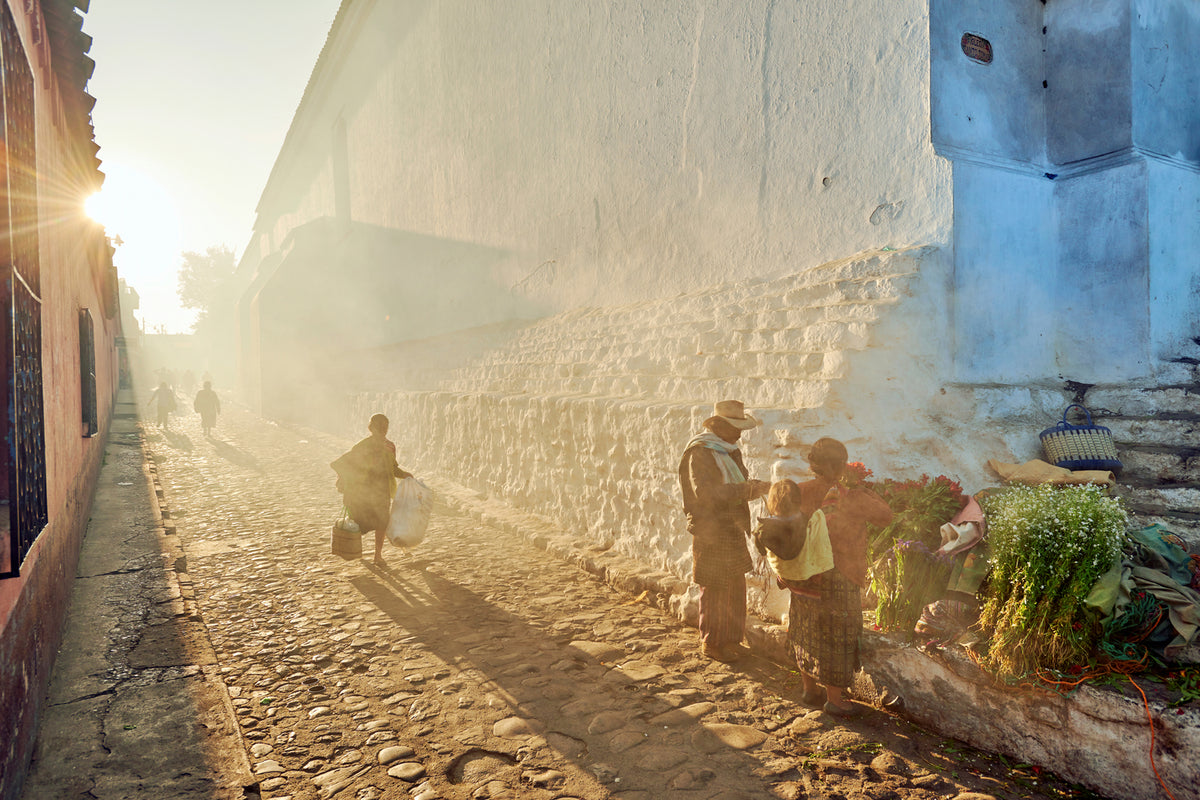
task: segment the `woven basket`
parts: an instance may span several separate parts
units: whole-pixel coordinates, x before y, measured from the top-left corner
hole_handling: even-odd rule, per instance
[[[1118,457],[1110,428],[1093,424],[1090,412],[1081,404],[1070,404],[1064,411],[1062,420],[1054,426],[1041,432],[1040,437],[1048,460],[1058,466],[1071,470],[1107,470],[1118,474],[1123,467]],[[1080,408],[1087,417],[1087,425],[1073,425],[1066,420],[1071,408]]]

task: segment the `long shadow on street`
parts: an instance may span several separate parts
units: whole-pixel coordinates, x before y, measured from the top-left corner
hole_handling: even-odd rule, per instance
[[[725,746],[695,718],[655,695],[666,688],[652,679],[639,681],[623,673],[615,664],[634,660],[621,655],[605,666],[565,640],[550,636],[414,560],[400,569],[372,569],[372,574],[353,577],[349,582],[397,624],[414,635],[443,663],[454,665],[479,681],[476,690],[505,698],[512,718],[498,722],[495,730],[515,743],[507,752],[482,748],[471,749],[444,765],[446,780],[459,784],[469,772],[462,759],[490,757],[520,764],[521,772],[553,770],[557,765],[547,759],[546,747],[575,764],[581,775],[606,781],[621,778],[609,791],[645,791],[660,798],[665,784],[681,790],[709,789],[704,796],[736,791],[742,797],[776,797],[765,785],[755,787],[751,795],[748,780],[761,766],[756,760]],[[448,630],[442,619],[448,613],[462,622]],[[437,607],[442,612],[431,618],[429,612]],[[536,735],[532,745],[525,740],[530,733]]]

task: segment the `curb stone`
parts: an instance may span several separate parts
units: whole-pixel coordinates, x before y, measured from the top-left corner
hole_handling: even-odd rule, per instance
[[[133,391],[121,390],[116,404],[68,607],[61,646],[57,654],[32,758],[20,797],[24,800],[143,796],[150,786],[156,798],[168,800],[202,796],[222,800],[257,800],[260,795],[226,684],[222,680],[179,539],[139,422],[139,405]]]

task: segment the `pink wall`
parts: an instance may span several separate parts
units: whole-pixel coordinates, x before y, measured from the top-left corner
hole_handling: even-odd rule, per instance
[[[84,215],[82,202],[100,186],[93,156],[90,119],[80,108],[81,87],[57,84],[51,66],[67,72],[83,54],[48,50],[56,41],[44,17],[74,13],[71,3],[46,1],[27,11],[25,3],[9,3],[33,73],[37,163],[43,392],[48,523],[21,564],[19,577],[0,579],[0,769],[0,798],[16,797],[26,769],[42,701],[61,634],[83,533],[86,527],[107,434],[118,378],[115,339],[120,330],[109,251],[102,229]],[[80,365],[80,309],[89,309],[93,323],[99,434],[83,437]]]

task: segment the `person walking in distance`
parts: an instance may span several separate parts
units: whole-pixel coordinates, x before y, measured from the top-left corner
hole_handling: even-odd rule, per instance
[[[160,428],[167,429],[169,420],[169,414],[176,410],[177,404],[174,392],[170,385],[164,380],[152,393],[147,405],[156,404],[157,421]]]
[[[211,387],[211,382],[206,381],[196,395],[193,406],[195,411],[200,414],[204,435],[209,436],[215,424],[217,416],[220,412],[220,403],[218,395]]]
[[[703,651],[706,656],[721,661],[735,661],[747,651],[741,644],[746,624],[746,574],[753,566],[746,540],[750,529],[749,502],[769,492],[770,483],[750,479],[737,444],[743,431],[759,426],[760,421],[745,413],[743,402],[727,400],[715,403],[714,414],[703,422],[703,431],[692,438],[685,448],[678,470],[688,528],[692,536],[693,580],[700,586],[699,623]]]
[[[371,417],[368,427],[370,435],[356,444],[352,449],[330,464],[338,476],[336,487],[344,494],[344,503],[351,519],[357,524],[362,532],[375,531],[374,563],[384,565],[382,548],[390,513],[391,500],[398,480],[412,475],[397,465],[395,444],[386,438],[390,422],[384,414],[376,414]]]

